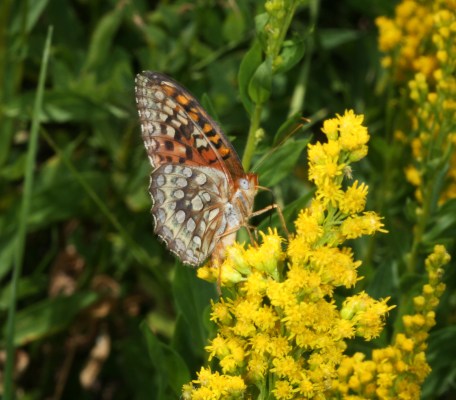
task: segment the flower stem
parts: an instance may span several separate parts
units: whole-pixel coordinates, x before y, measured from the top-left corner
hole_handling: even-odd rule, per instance
[[[256,141],[256,133],[260,126],[260,122],[263,105],[261,104],[255,104],[255,107],[252,116],[246,145],[242,161],[243,166],[245,171],[248,171],[250,168],[252,159],[255,152],[257,142]]]

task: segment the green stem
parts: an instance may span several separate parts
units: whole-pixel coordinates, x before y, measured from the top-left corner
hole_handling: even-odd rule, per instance
[[[292,20],[296,9],[297,3],[298,2],[294,1],[290,8],[291,9],[287,12],[280,31],[279,35],[277,39],[274,43],[274,46],[271,47],[271,55],[273,62],[279,53],[281,48],[287,32]]]
[[[255,103],[254,110],[252,114],[248,136],[242,162],[245,171],[249,171],[252,160],[257,145],[256,134],[260,126],[261,115],[263,107],[263,103]],[[274,41],[266,52],[266,56],[271,58],[273,64],[279,53],[287,32],[292,20],[298,4],[298,1],[293,1],[286,14],[280,29],[279,35]]]
[[[422,213],[415,228],[414,227],[413,241],[410,252],[407,257],[407,271],[412,274],[416,269],[416,263],[417,265],[419,247],[422,241],[422,239],[425,229],[429,214],[430,206],[430,199],[431,195],[427,194],[423,204]]]
[[[388,220],[390,218],[388,205],[391,201],[392,193],[395,193],[395,176],[396,170],[395,166],[399,164],[400,152],[394,151],[384,153],[384,160],[383,169],[381,174],[380,187],[377,191],[376,201],[376,208],[380,214]],[[386,141],[389,146],[400,146],[399,142],[394,143],[395,115],[403,115],[407,107],[407,97],[402,95],[395,104],[395,100],[396,90],[393,77],[396,73],[397,65],[397,57],[393,57],[394,63],[389,73],[388,86],[387,84],[385,101],[386,107],[384,113]],[[373,235],[370,239],[367,248],[366,254],[364,258],[365,272],[366,277],[374,273],[373,266],[373,258],[377,245],[378,235]]]
[[[252,159],[255,152],[257,142],[256,139],[256,133],[260,126],[260,122],[263,105],[261,104],[256,104],[253,112],[246,145],[245,150],[243,156],[242,163],[245,171],[248,171],[250,168]]]
[[[33,187],[35,163],[38,145],[39,117],[41,111],[43,99],[45,80],[50,51],[52,37],[53,27],[51,26],[48,31],[42,58],[42,62],[34,105],[30,137],[26,159],[26,166],[22,201],[18,226],[17,241],[15,252],[13,273],[11,287],[6,334],[7,341],[6,348],[6,358],[4,396],[4,400],[10,400],[14,398],[13,393],[13,373],[15,357],[15,345],[14,341],[15,325],[15,319],[17,296],[17,290],[19,279],[21,275],[27,229],[27,221],[31,203],[31,199]]]
[[[307,40],[306,53],[302,68],[301,68],[290,103],[290,107],[288,117],[290,117],[303,110],[305,102],[306,91],[308,78],[313,54],[313,50],[315,42],[314,27],[316,26],[318,17],[319,7],[319,0],[310,1],[310,26],[312,26],[312,34],[310,34]]]

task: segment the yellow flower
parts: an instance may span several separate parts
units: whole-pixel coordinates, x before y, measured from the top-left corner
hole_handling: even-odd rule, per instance
[[[295,391],[289,382],[284,380],[278,380],[275,382],[275,386],[272,392],[277,400],[286,400],[293,399],[294,397],[294,393]]]
[[[409,165],[405,170],[405,174],[406,178],[412,185],[416,186],[420,186],[422,182],[421,176],[419,172],[416,168],[416,167]]]
[[[380,216],[372,212],[364,211],[368,187],[355,181],[346,191],[342,191],[344,174],[322,172],[316,181],[317,191],[309,208],[300,212],[295,222],[296,234],[286,243],[274,230],[262,235],[262,245],[247,247],[236,245],[227,250],[227,260],[223,263],[221,273],[222,285],[229,285],[229,298],[212,304],[211,320],[217,324],[218,332],[206,348],[210,360],[216,358],[218,367],[224,374],[202,368],[195,380],[183,387],[183,399],[230,399],[247,397],[254,389],[262,387],[277,399],[328,398],[362,399],[379,397],[392,399],[418,395],[420,385],[430,371],[424,353],[429,330],[435,323],[435,309],[444,286],[441,282],[443,263],[448,262],[449,256],[443,247],[437,246],[425,262],[430,281],[413,301],[417,314],[404,317],[404,333],[396,335],[393,345],[373,351],[371,360],[361,353],[347,354],[347,340],[357,336],[370,340],[379,335],[384,325],[386,316],[393,306],[387,306],[388,298],[375,300],[364,292],[346,298],[341,307],[335,296],[338,287],[353,287],[359,279],[357,271],[362,262],[355,259],[353,251],[342,243],[347,239],[384,231]],[[310,153],[314,161],[320,164],[348,168],[351,155],[364,148],[362,120],[347,112],[345,116],[337,118],[323,126],[331,140],[326,145],[316,145]],[[357,150],[340,144],[343,134],[353,137],[347,142],[353,144],[358,139]],[[330,188],[338,194],[329,193]]]
[[[258,332],[256,335],[249,339],[249,346],[252,350],[252,352],[257,354],[259,355],[263,355],[267,350],[270,343],[271,337],[267,334],[263,332]]]
[[[267,295],[273,306],[280,307],[290,306],[296,303],[295,294],[291,291],[287,289],[287,283],[271,281],[268,285],[267,291]]]
[[[365,212],[360,216],[352,216],[348,218],[342,223],[341,228],[341,234],[348,239],[353,239],[359,237],[363,235],[371,235],[377,232],[388,232],[383,229],[383,224],[380,217],[376,213],[372,212]]]
[[[274,358],[272,363],[273,365],[271,372],[275,373],[279,378],[283,378],[287,379],[291,381],[295,379],[299,379],[299,373],[302,367],[299,363],[295,361],[293,357],[289,356],[284,357],[280,357]]]
[[[338,119],[334,118],[330,119],[328,119],[324,121],[323,125],[322,132],[326,134],[326,135],[330,141],[334,141],[339,138],[338,137],[339,123]]]
[[[245,392],[246,386],[244,382],[240,377],[236,376],[221,375],[217,372],[212,373],[210,369],[202,368],[198,374],[198,379],[191,382],[201,387],[196,388],[194,385],[185,385],[186,397],[195,400],[205,400],[212,399],[217,400],[226,398],[231,395],[240,396]]]
[[[341,286],[351,287],[356,283],[357,279],[356,269],[361,265],[361,262],[354,262],[352,258],[352,253],[350,249],[342,249],[326,247],[323,246],[313,251],[311,260],[313,265],[316,267],[320,275],[321,282],[325,284],[330,284],[336,287]]]
[[[302,373],[298,383],[297,384],[297,388],[299,392],[299,394],[306,397],[307,398],[312,398],[313,395],[314,397],[315,390],[314,385],[306,374]]]
[[[318,163],[311,163],[309,166],[309,179],[313,181],[318,185],[326,184],[330,181],[336,177],[343,175],[343,171],[346,165],[342,164],[339,164],[337,159],[327,157]],[[323,147],[325,148],[326,143]]]
[[[305,209],[300,212],[298,217],[295,223],[297,233],[300,237],[300,240],[303,240],[308,243],[312,244],[321,238],[323,234],[323,228],[320,224],[318,219],[313,215],[309,209]]]
[[[276,336],[270,338],[270,341],[267,347],[267,351],[270,353],[272,357],[276,357],[278,358],[283,357],[292,352],[293,348],[287,338],[283,336]]]
[[[259,295],[257,294],[263,295],[267,288],[267,279],[262,273],[258,271],[254,271],[249,275],[244,283],[244,285],[241,290],[247,297],[250,296]]]
[[[265,272],[273,276],[277,276],[277,269],[281,261],[286,257],[282,249],[282,239],[278,234],[276,229],[269,229],[268,234],[261,232],[262,242],[261,246],[256,248],[250,247],[246,253],[246,260],[251,266],[255,266],[257,270]]]
[[[254,353],[252,353],[249,358],[247,368],[247,372],[249,380],[256,382],[262,382],[267,377],[268,361],[265,356]]]
[[[411,338],[407,338],[405,334],[399,333],[396,337],[395,343],[400,349],[408,353],[413,351],[414,347],[414,342]]]
[[[349,297],[344,301],[341,313],[342,318],[353,321],[354,322],[357,335],[364,337],[367,341],[379,335],[384,324],[384,318],[386,313],[395,306],[387,306],[386,303],[390,298],[387,298],[383,300],[377,301],[373,299],[364,292],[362,292],[354,296]]]
[[[327,181],[321,184],[317,190],[316,195],[317,200],[324,204],[334,207],[336,207],[343,197],[344,193],[341,188],[339,183],[332,181]]]
[[[256,312],[255,317],[255,323],[258,328],[262,331],[266,331],[270,330],[275,327],[275,326],[278,321],[278,317],[269,306],[263,306]]]
[[[304,237],[300,236],[295,236],[290,239],[287,250],[287,254],[292,262],[298,264],[306,262],[310,255],[311,248],[309,244]]]
[[[385,17],[378,17],[375,21],[380,31],[379,40],[379,49],[384,52],[390,51],[396,47],[400,43],[402,36],[400,29],[395,25],[393,21]]]
[[[205,350],[210,353],[209,356],[209,360],[210,360],[215,356],[219,357],[220,358],[227,356],[229,354],[229,350],[225,338],[224,338],[219,335],[218,335],[212,340],[211,345],[205,346]]]
[[[366,127],[362,125],[364,119],[364,115],[355,115],[353,110],[346,110],[343,116],[337,115],[340,122],[340,143],[342,148],[347,151],[353,151],[363,147],[368,143],[369,137],[368,132]]]
[[[358,213],[364,210],[366,202],[366,198],[368,191],[367,186],[363,183],[358,186],[358,182],[357,180],[346,190],[345,194],[339,203],[339,207],[342,213],[347,214],[353,214]]]
[[[211,300],[212,311],[210,319],[214,322],[217,323],[223,323],[224,325],[228,325],[231,323],[232,319],[228,306],[223,298],[221,298],[219,302],[215,303]]]

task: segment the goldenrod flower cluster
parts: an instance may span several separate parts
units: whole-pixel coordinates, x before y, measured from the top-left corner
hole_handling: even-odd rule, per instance
[[[455,43],[451,41],[449,36],[454,32],[454,20],[445,26],[442,25],[442,20],[454,19],[456,0],[403,0],[396,6],[394,18],[381,17],[377,18],[376,22],[379,29],[379,49],[385,53],[382,62],[384,67],[393,68],[398,80],[407,79],[419,72],[430,78],[434,72],[442,63],[447,61],[449,53],[454,54]],[[441,36],[446,42],[445,49],[441,48],[436,52],[431,43],[437,44],[434,35]]]
[[[347,340],[358,337],[368,341],[378,336],[383,328],[385,316],[392,307],[387,304],[388,299],[375,300],[364,292],[348,297],[342,302],[336,301],[335,292],[338,288],[352,288],[360,278],[357,271],[362,262],[356,260],[351,249],[343,244],[348,240],[384,231],[381,219],[376,213],[365,211],[367,186],[357,181],[344,185],[351,163],[359,160],[367,153],[368,131],[362,124],[364,118],[347,110],[344,115],[324,122],[323,130],[329,141],[309,146],[309,176],[317,188],[314,199],[308,208],[301,211],[295,223],[296,233],[287,243],[271,228],[267,234],[262,233],[262,244],[247,247],[237,244],[229,248],[220,273],[213,268],[204,267],[199,270],[200,277],[211,280],[219,279],[230,295],[213,304],[211,318],[217,325],[217,334],[206,348],[213,365],[216,359],[217,369],[202,368],[196,379],[183,387],[183,399],[246,399],[267,398],[270,393],[277,400],[300,399],[323,399],[347,393],[350,389],[342,373],[344,367],[359,362],[359,355],[353,357],[346,354]],[[372,377],[366,369],[365,376],[357,377],[361,371],[345,370],[356,379],[368,380]]]
[[[372,360],[367,360],[364,354],[358,352],[352,357],[344,359],[338,368],[338,379],[334,382],[343,398],[358,399],[368,399],[375,398],[388,400],[399,399],[419,399],[421,385],[430,371],[429,366],[426,361],[425,352],[427,345],[428,332],[435,324],[435,310],[445,287],[441,280],[443,273],[442,267],[450,261],[450,257],[443,246],[437,245],[431,255],[427,258],[425,263],[428,276],[428,283],[423,286],[422,293],[413,299],[415,314],[403,316],[404,332],[396,335],[393,344],[381,349],[375,349],[372,353]]]
[[[383,17],[376,19],[380,32],[379,41],[379,48],[384,52],[383,65],[390,68],[395,78],[408,83],[408,94],[412,104],[409,108],[409,126],[405,128],[411,132],[407,135],[397,131],[396,136],[407,142],[408,137],[415,162],[407,167],[405,172],[407,180],[416,187],[416,197],[421,202],[425,202],[425,198],[431,191],[426,182],[435,180],[435,167],[441,170],[448,169],[443,165],[449,160],[450,167],[445,178],[445,187],[440,198],[441,203],[456,196],[456,154],[453,150],[456,143],[456,128],[454,122],[456,118],[456,0],[404,0],[397,5],[394,20]]]

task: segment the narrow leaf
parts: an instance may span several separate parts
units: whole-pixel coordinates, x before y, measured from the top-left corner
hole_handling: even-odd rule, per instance
[[[143,323],[141,328],[145,338],[151,361],[155,368],[156,372],[159,376],[158,382],[159,384],[159,389],[154,398],[159,400],[169,398],[164,396],[167,388],[171,389],[178,398],[181,394],[182,385],[190,381],[190,374],[185,363],[178,353],[177,353],[169,346],[157,339],[157,338],[151,331],[147,324]]]
[[[257,69],[254,74],[249,84],[248,91],[250,97],[254,102],[258,104],[262,104],[266,102],[269,98],[271,93],[272,77],[272,60],[268,57]]]
[[[306,147],[310,139],[311,138],[294,141],[289,141],[287,142],[276,150],[261,164],[256,172],[260,175],[261,184],[269,187],[273,186],[288,176],[291,172],[296,164],[301,153]]]
[[[238,76],[240,97],[243,104],[248,113],[251,114],[253,109],[253,105],[251,100],[249,96],[249,84],[255,72],[260,65],[262,61],[262,54],[260,42],[256,41],[252,45],[252,46],[249,50],[245,55],[240,65]]]

